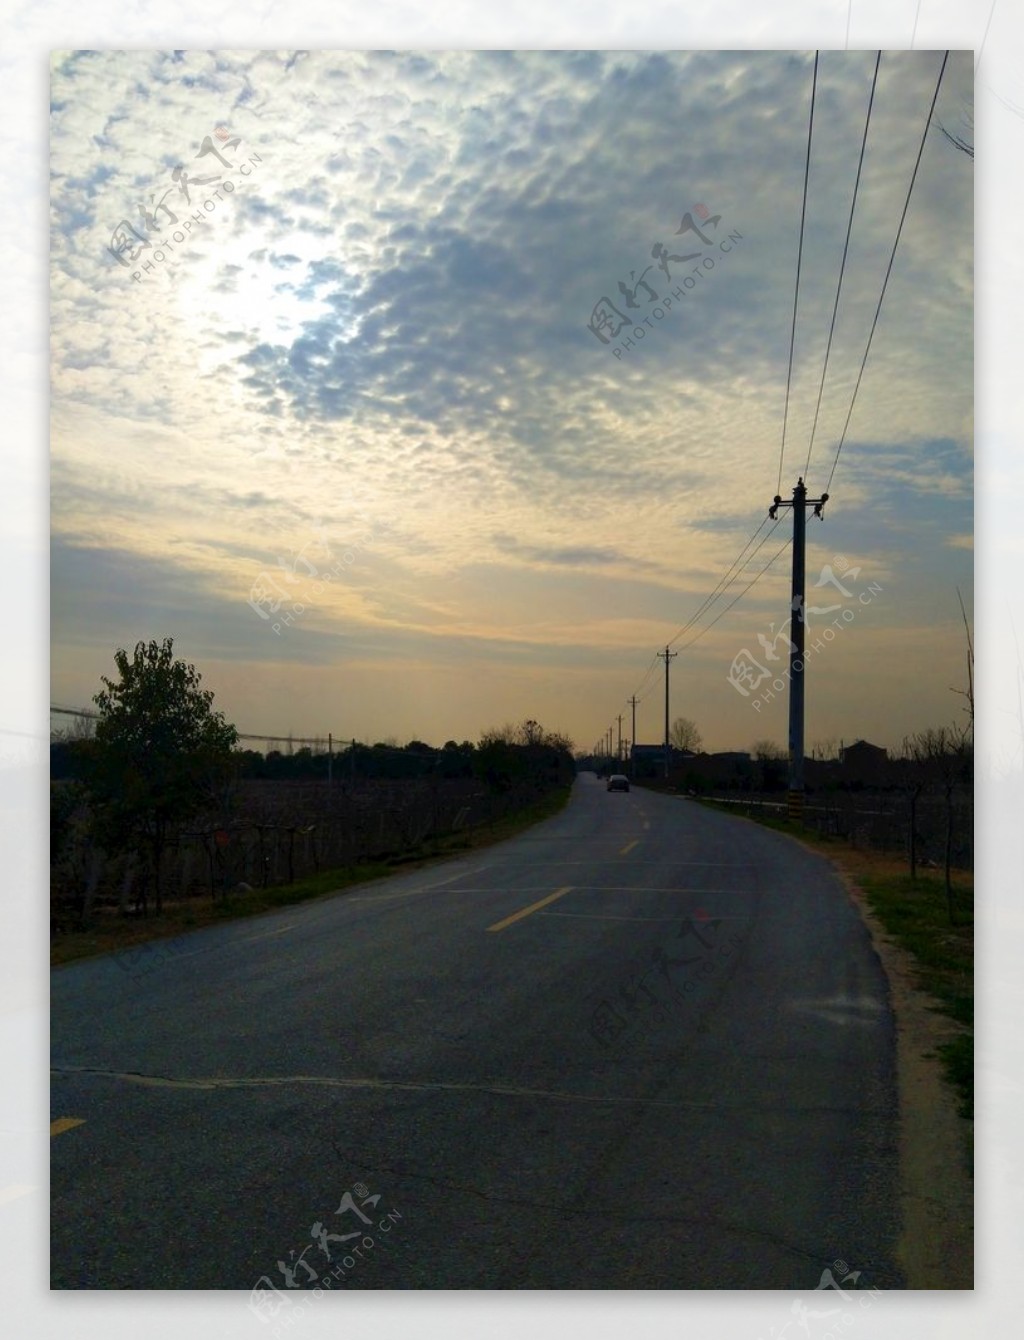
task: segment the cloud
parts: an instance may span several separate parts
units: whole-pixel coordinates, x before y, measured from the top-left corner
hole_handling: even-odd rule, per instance
[[[74,585],[82,610],[59,625],[86,637],[92,608],[107,636],[122,635],[151,599],[197,639],[260,659],[263,649],[220,593],[252,585],[252,571],[302,547],[314,519],[328,514],[337,537],[390,521],[374,547],[375,584],[353,577],[343,597],[319,610],[315,657],[341,654],[331,630],[385,628],[439,649],[441,636],[520,644],[542,660],[544,638],[599,640],[592,609],[606,610],[610,639],[680,625],[722,575],[780,487],[785,496],[810,455],[809,484],[824,484],[844,424],[939,63],[934,52],[884,53],[843,293],[817,429],[810,438],[874,54],[822,53],[791,397],[783,429],[812,56],[788,52],[59,52],[52,58],[52,308],[54,532],[61,542],[109,557],[101,577],[123,564],[119,605]],[[813,543],[902,580],[893,610],[916,608],[970,572],[953,537],[971,532],[971,166],[935,132],[928,144],[822,528]],[[595,303],[606,295],[630,315],[634,346],[618,357],[587,328]],[[937,113],[958,109],[971,90],[971,54],[952,52]],[[144,221],[162,199],[177,217],[163,260],[132,278],[158,248]],[[140,232],[140,261],[123,266],[109,249],[123,220]],[[708,245],[676,229],[700,204],[719,219]],[[659,268],[654,248],[687,255],[691,241],[714,266]],[[219,178],[185,201],[175,170]],[[765,578],[739,607],[759,615]],[[617,606],[632,582],[638,622]],[[543,599],[558,611],[546,632],[536,613]],[[485,607],[484,581],[499,585],[502,603]],[[646,274],[630,309],[621,293]]]

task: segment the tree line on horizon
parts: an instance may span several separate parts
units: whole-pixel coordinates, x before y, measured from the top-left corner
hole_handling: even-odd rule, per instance
[[[340,787],[355,781],[476,779],[489,790],[524,799],[570,783],[575,772],[571,740],[530,720],[485,731],[477,743],[449,740],[440,750],[415,739],[405,746],[350,744],[347,751],[331,755],[304,747],[290,753],[239,748],[238,732],[213,705],[214,693],[201,687],[201,676],[194,666],[174,657],[172,638],[137,643],[131,656],[123,647],[115,653],[116,678],[101,677],[104,687],[94,698],[98,711],[87,727],[75,726],[51,743],[51,781],[62,785],[51,789],[51,850],[57,851],[76,811],[86,805],[91,833],[99,847],[111,853],[134,850],[146,857],[161,910],[161,860],[176,831],[205,812],[221,806],[240,780],[333,781]]]

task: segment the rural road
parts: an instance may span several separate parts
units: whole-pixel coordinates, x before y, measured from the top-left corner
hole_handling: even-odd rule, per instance
[[[499,846],[271,915],[195,933],[128,959],[100,958],[52,972],[52,1287],[62,1289],[231,1289],[267,1320],[293,1314],[302,1289],[815,1289],[825,1270],[859,1272],[855,1287],[904,1288],[893,1250],[899,1227],[894,1029],[884,976],[861,921],[827,862],[779,835],[687,801],[642,790],[610,794],[592,774],[580,775],[564,813]]]

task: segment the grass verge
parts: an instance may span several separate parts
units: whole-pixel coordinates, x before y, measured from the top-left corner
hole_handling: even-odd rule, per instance
[[[910,880],[906,862],[890,854],[855,848],[838,839],[826,837],[784,819],[745,816],[766,827],[788,834],[832,859],[859,890],[884,929],[912,958],[917,985],[935,1000],[935,1008],[957,1023],[956,1037],[936,1047],[946,1076],[957,1094],[960,1116],[973,1119],[973,1038],[974,994],[973,877],[969,872],[952,871],[953,920],[951,924],[943,875],[930,871]],[[737,807],[703,799],[699,803],[735,815]]]
[[[51,966],[59,966],[79,959],[124,951],[149,942],[171,938],[189,931],[257,915],[341,892],[403,871],[416,869],[501,842],[561,812],[568,800],[571,788],[566,785],[516,813],[469,830],[437,836],[411,850],[389,858],[320,872],[290,884],[266,887],[207,900],[195,898],[165,905],[161,914],[142,918],[103,912],[89,929],[60,934],[51,940]]]

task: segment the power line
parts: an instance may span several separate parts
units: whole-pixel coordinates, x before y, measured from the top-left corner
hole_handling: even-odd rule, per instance
[[[648,681],[656,663],[658,658],[656,652],[646,670],[642,679],[637,687],[634,691],[634,696],[640,693]]]
[[[769,518],[765,517],[730,568],[695,613],[670,641],[668,645],[672,645],[682,637],[713,604],[740,576],[743,567],[747,566],[769,538],[779,523],[773,526],[747,556],[747,551],[760,532],[768,522]]]
[[[236,732],[237,739],[273,743],[280,743],[298,745],[323,745],[331,732],[315,737],[299,737],[292,735],[283,737],[270,734]],[[99,713],[94,711],[51,706],[49,710],[51,714],[64,715],[94,720],[99,718]],[[406,753],[405,748],[380,745],[361,747],[374,749],[380,752]]]
[[[950,52],[946,50],[936,83],[907,194],[868,338],[846,420],[826,487],[825,492],[830,492],[832,481],[849,426],[884,298],[911,198],[942,80]]]
[[[685,634],[718,597],[722,593],[739,577],[739,571],[733,576],[734,571],[745,565],[744,557],[768,521],[766,516],[745,544],[710,594],[702,603],[686,623],[677,632],[667,645],[669,648]],[[642,692],[649,682],[662,653],[655,653],[632,696],[639,703],[644,701],[655,689],[653,683],[646,693]],[[748,564],[772,532],[770,531],[745,560]]]
[[[880,64],[881,50],[878,50],[871,87],[847,229],[823,366],[803,477],[807,478],[813,445],[825,382],[846,264],[868,133]]]
[[[819,54],[816,50],[813,71],[811,101],[808,132],[802,205],[791,334],[782,438],[780,450],[779,470],[777,492],[781,489],[785,443],[791,387],[798,302],[806,212],[816,87]]]
[[[681,647],[679,651],[685,651],[699,640],[730,610],[743,598],[746,594],[770,569],[792,542],[791,536],[763,567],[755,575],[739,593],[703,628],[693,637]],[[633,695],[637,704],[641,703],[654,692],[656,686],[652,684],[647,693],[642,696]],[[756,554],[777,527],[773,526],[771,531],[766,534],[754,552]],[[655,654],[652,664],[664,656],[663,651]],[[671,647],[672,643],[666,645],[666,651]],[[751,554],[748,563],[755,554]]]
[[[708,624],[679,650],[685,651],[703,637],[752,587],[773,565],[793,541],[790,536],[769,561],[755,576],[741,592]]]

